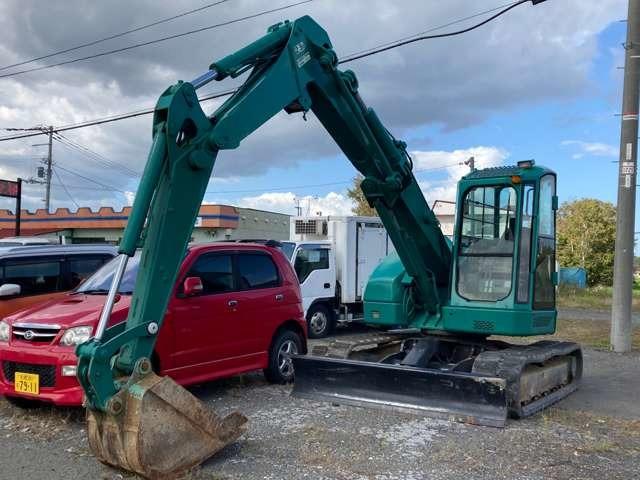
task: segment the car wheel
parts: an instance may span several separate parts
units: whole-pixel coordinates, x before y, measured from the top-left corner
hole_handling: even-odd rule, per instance
[[[298,334],[290,330],[285,330],[278,335],[272,344],[269,353],[269,367],[263,371],[268,382],[282,384],[292,382],[294,377],[293,362],[290,356],[302,352],[302,340]]]
[[[330,334],[333,330],[335,321],[333,313],[325,306],[321,304],[317,304],[310,307],[307,313],[308,334],[309,338],[323,338]]]
[[[19,408],[24,409],[33,409],[42,406],[42,403],[36,400],[20,397],[9,396],[5,396],[5,399],[12,405]]]

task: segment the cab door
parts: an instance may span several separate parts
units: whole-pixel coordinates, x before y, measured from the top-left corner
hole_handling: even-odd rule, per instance
[[[331,298],[335,297],[336,282],[335,261],[333,257],[333,251],[329,245],[317,244],[301,244],[295,252],[293,265],[299,281],[303,300],[303,307],[306,314],[308,308],[316,299]]]
[[[172,368],[189,368],[194,370],[188,373],[189,377],[203,374],[215,367],[215,363],[233,354],[233,340],[237,333],[234,327],[237,317],[238,310],[233,269],[233,254],[229,252],[204,252],[198,256],[186,274],[182,278],[170,307],[172,330],[174,334],[174,352],[170,355]],[[187,277],[200,277],[203,288],[201,293],[188,297],[183,294],[182,284]]]
[[[283,280],[271,255],[262,251],[240,251],[236,256],[236,262],[238,289],[238,317],[235,321],[234,330],[237,336],[236,348],[248,362],[258,361],[261,353],[263,357],[270,345],[273,334],[277,327],[290,317],[288,305],[295,300],[290,290],[283,286]]]

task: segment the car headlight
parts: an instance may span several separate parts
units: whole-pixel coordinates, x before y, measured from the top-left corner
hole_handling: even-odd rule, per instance
[[[81,326],[75,327],[66,330],[60,341],[61,345],[69,346],[73,346],[78,345],[85,342],[91,338],[93,327],[89,326]]]
[[[0,341],[4,342],[8,342],[10,335],[10,328],[9,324],[4,321],[0,321]]]

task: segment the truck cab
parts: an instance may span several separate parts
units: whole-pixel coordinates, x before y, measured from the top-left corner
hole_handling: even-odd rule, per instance
[[[388,254],[394,251],[393,246],[379,218],[360,216],[312,216],[291,218],[290,242],[281,242],[281,248],[294,267],[300,283],[305,314],[310,338],[321,338],[330,334],[337,322],[349,322],[363,319],[362,301],[365,287],[372,272]]]

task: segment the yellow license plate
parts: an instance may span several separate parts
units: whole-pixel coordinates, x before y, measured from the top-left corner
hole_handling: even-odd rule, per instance
[[[14,383],[15,391],[17,392],[35,395],[39,395],[39,375],[37,374],[24,373],[20,372],[15,372]]]

